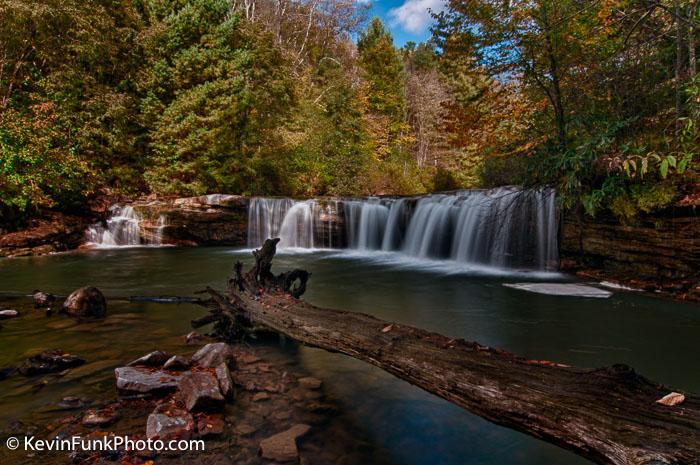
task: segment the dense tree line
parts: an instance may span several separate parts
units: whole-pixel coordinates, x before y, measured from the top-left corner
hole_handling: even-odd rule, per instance
[[[185,195],[219,192],[305,196],[410,193],[501,184],[556,185],[566,206],[582,206],[591,214],[607,208],[628,220],[640,212],[666,207],[693,189],[697,182],[700,81],[696,66],[698,11],[695,1],[667,0],[523,1],[451,0],[436,21],[432,40],[397,49],[389,32],[377,18],[368,21],[366,6],[351,0],[0,0],[0,212],[5,222],[49,209],[78,210],[97,193]]]

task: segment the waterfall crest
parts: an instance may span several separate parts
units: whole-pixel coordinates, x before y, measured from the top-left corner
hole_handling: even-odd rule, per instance
[[[374,251],[397,252],[411,257],[450,260],[465,263],[482,264],[499,267],[549,270],[558,268],[558,228],[555,190],[551,189],[521,190],[514,188],[500,188],[491,190],[474,190],[401,199],[379,198],[336,200],[311,200],[299,201],[277,198],[253,198],[249,204],[248,247],[259,247],[267,237],[280,237],[280,247],[315,248],[346,248],[361,251]]]

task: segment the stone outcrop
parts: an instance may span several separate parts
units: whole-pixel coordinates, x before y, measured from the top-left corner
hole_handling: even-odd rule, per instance
[[[80,216],[51,212],[38,219],[32,220],[25,229],[0,236],[0,257],[11,257],[48,254],[77,248],[84,242],[84,231],[94,219]]]
[[[651,217],[642,219],[632,225],[624,225],[611,218],[588,219],[570,215],[565,217],[562,228],[561,257],[562,269],[566,271],[579,271],[593,278],[618,280],[648,290],[659,290],[666,291],[688,298],[700,299],[700,217],[690,210],[673,217]]]
[[[144,242],[153,242],[153,238],[158,234],[161,244],[184,245],[221,245],[244,246],[247,240],[247,224],[248,198],[240,196],[215,194],[211,195],[165,201],[137,202],[133,203],[134,210],[144,219],[141,226],[141,234]],[[164,218],[165,225],[161,224],[160,218]]]

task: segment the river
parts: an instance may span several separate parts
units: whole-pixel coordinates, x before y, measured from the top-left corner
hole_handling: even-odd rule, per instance
[[[608,300],[542,295],[505,287],[504,283],[531,281],[566,281],[572,279],[555,273],[526,273],[439,261],[419,260],[392,253],[327,250],[282,252],[275,261],[276,271],[299,266],[313,273],[305,299],[317,305],[365,312],[383,318],[502,348],[528,358],[550,360],[589,368],[624,362],[651,379],[682,390],[700,392],[700,371],[697,364],[697,344],[700,334],[700,315],[697,305],[674,302],[635,292],[615,292]],[[565,450],[488,422],[366,364],[344,356],[306,347],[287,349],[303,369],[323,380],[326,394],[335,401],[383,461],[404,465],[470,464],[493,465],[537,464],[564,465],[589,463]],[[16,365],[34,350],[59,347],[88,359],[89,368],[38,389],[32,380],[16,376],[0,382],[0,427],[19,419],[41,421],[53,416],[51,406],[67,395],[98,396],[114,392],[113,368],[151,350],[183,350],[183,335],[190,331],[189,321],[206,311],[191,304],[170,305],[111,301],[106,320],[81,324],[60,316],[45,317],[42,311],[24,310],[20,318],[4,322],[0,335],[0,366]],[[230,248],[154,248],[144,247],[95,250],[47,256],[0,260],[0,292],[28,293],[36,288],[64,295],[83,285],[98,286],[107,296],[150,295],[190,295],[208,285],[222,288],[235,260],[250,262],[250,251]]]

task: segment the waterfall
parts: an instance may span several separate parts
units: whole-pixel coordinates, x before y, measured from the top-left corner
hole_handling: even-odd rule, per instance
[[[294,203],[292,199],[260,198],[251,198],[248,210],[248,230],[247,243],[249,247],[259,247],[268,238],[278,237],[279,236],[282,223],[288,211]]]
[[[362,250],[372,250],[381,248],[390,210],[376,198],[371,198],[363,201],[347,201],[345,207],[347,226],[347,234],[350,239],[348,243],[351,248]]]
[[[481,264],[498,267],[545,269],[555,269],[558,265],[556,193],[553,189],[523,190],[512,188],[499,188],[491,190],[473,190],[400,199],[378,198],[339,200],[313,200],[297,201],[289,199],[254,198],[249,204],[248,247],[259,247],[267,237],[280,237],[279,248],[345,248],[363,251],[390,251],[417,258],[451,260],[456,262]]]
[[[297,201],[286,198],[252,198],[249,203],[248,214],[248,231],[247,246],[252,247],[260,247],[266,238],[279,237],[281,242],[277,245],[281,248],[330,248],[341,245],[333,243],[338,236],[338,225],[337,221],[340,202],[336,200],[328,200],[324,201],[316,200]]]
[[[110,215],[105,224],[96,224],[89,227],[86,233],[87,242],[100,246],[110,247],[121,246],[133,246],[141,244],[140,225],[141,219],[133,207],[115,205],[109,208]]]
[[[161,214],[158,219],[155,232],[153,236],[152,245],[158,246],[163,245],[163,233],[164,229],[168,226],[168,223],[166,215]]]

